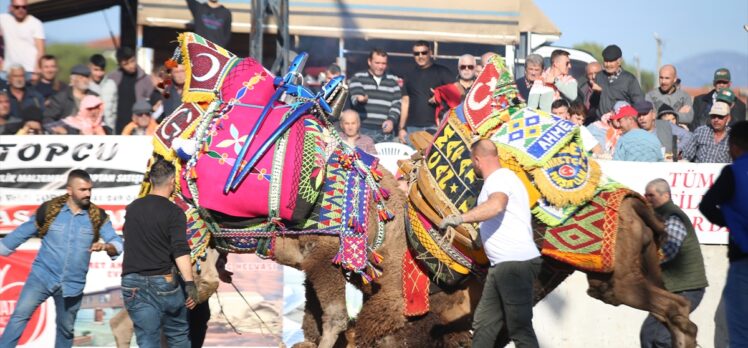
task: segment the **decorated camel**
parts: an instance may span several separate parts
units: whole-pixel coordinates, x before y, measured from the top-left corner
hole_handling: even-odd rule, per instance
[[[469,340],[470,319],[482,287],[479,281],[487,259],[473,241],[478,237],[474,226],[464,225],[444,233],[433,228],[447,214],[473,206],[480,186],[473,173],[467,149],[474,135],[493,136],[499,145],[510,122],[535,116],[543,134],[555,134],[536,161],[520,161],[521,153],[507,150],[506,165],[531,173],[525,176],[528,187],[546,188],[535,170],[556,162],[557,153],[569,154],[571,165],[557,172],[585,185],[578,194],[534,195],[541,208],[539,230],[562,225],[590,205],[603,210],[606,225],[605,253],[575,255],[562,248],[549,255],[539,283],[538,301],[576,268],[589,274],[591,295],[613,305],[624,304],[649,311],[669,325],[678,347],[694,347],[696,328],[688,319],[688,301],[660,289],[656,239],[663,226],[655,220],[650,209],[633,194],[601,179],[598,167],[574,146],[578,130],[548,115],[522,109],[514,99],[510,76],[499,57],[492,60],[469,95],[470,108],[458,108],[434,138],[415,135],[414,141],[422,151],[402,167],[411,183],[407,196],[399,190],[395,178],[379,167],[376,159],[344,144],[330,122],[346,94],[340,79],[333,80],[316,95],[297,83],[305,55],[300,55],[286,75],[277,78],[251,58],[242,59],[198,36],[188,32],[180,35],[180,46],[166,66],[185,65],[187,74],[182,105],[160,125],[154,138],[154,160],[169,160],[178,167],[176,202],[186,212],[192,255],[197,268],[209,247],[232,253],[250,252],[306,272],[305,341],[298,346],[333,347],[348,327],[344,290],[346,280],[361,289],[365,300],[352,331],[357,347],[458,345]],[[590,173],[580,179],[568,170]]]
[[[177,191],[172,200],[185,211],[188,224],[187,234],[197,275],[214,268],[207,255],[211,248],[227,253],[252,253],[304,271],[308,314],[304,320],[305,329],[315,341],[306,344],[331,348],[348,326],[344,288],[347,280],[359,284],[367,298],[363,311],[374,312],[367,307],[401,306],[400,288],[379,285],[399,283],[401,262],[406,246],[403,230],[405,198],[392,175],[379,167],[377,159],[343,143],[329,119],[336,118],[347,95],[341,78],[334,79],[315,95],[299,83],[306,55],[300,54],[284,76],[275,77],[252,58],[240,58],[193,33],[185,33],[179,36],[179,45],[167,67],[184,64],[187,76],[181,105],[160,124],[154,138],[154,153],[150,163],[157,160],[171,161],[177,168]],[[360,323],[389,332],[403,326],[406,318],[399,316],[392,321],[360,318]],[[127,335],[127,319],[123,313],[113,323]],[[141,194],[149,192],[147,173]],[[208,292],[216,290],[212,282],[206,282]]]

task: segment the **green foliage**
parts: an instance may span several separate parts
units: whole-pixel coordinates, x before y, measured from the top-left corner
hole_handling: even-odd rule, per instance
[[[59,70],[58,77],[59,80],[65,83],[69,82],[70,71],[73,66],[79,64],[87,64],[91,55],[98,53],[104,53],[99,50],[80,44],[60,43],[58,44],[51,44],[46,46],[45,51],[47,54],[51,54],[57,57]],[[107,62],[107,71],[113,70],[117,62],[108,57]]]
[[[602,56],[603,46],[594,42],[582,42],[573,46],[573,48],[585,51],[589,53],[598,61],[602,63],[603,61]],[[645,93],[655,88],[655,79],[656,77],[654,73],[650,71],[642,69],[640,73],[641,75],[641,79],[640,84],[644,93]],[[625,57],[624,58],[623,69],[635,74],[636,71],[635,66],[627,63]]]

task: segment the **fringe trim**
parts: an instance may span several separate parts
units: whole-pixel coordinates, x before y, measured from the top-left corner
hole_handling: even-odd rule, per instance
[[[546,177],[545,173],[543,168],[537,168],[532,172],[536,185],[546,200],[550,203],[557,206],[564,206],[571,205],[578,206],[590,200],[596,193],[601,174],[599,165],[595,162],[589,161],[588,178],[586,183],[580,188],[573,190],[566,190],[558,187]]]

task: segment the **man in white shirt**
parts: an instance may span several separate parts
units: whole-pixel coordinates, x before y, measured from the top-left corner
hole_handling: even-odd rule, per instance
[[[500,331],[505,323],[510,338],[518,348],[531,347],[538,347],[538,342],[532,325],[533,283],[539,273],[541,264],[540,254],[533,239],[528,193],[520,180],[511,170],[501,167],[496,146],[489,140],[485,139],[474,143],[471,150],[473,165],[476,174],[485,180],[477,202],[477,206],[464,214],[456,214],[445,217],[438,227],[443,229],[449,226],[456,226],[462,223],[480,222],[480,234],[486,254],[491,263],[482,295],[474,316],[473,327],[473,347],[493,347]]]
[[[16,64],[21,64],[27,72],[39,73],[39,67],[37,63],[44,54],[44,43],[45,39],[42,22],[34,16],[28,14],[28,5],[27,0],[11,0],[9,7],[9,13],[5,14],[0,14],[0,27],[5,45],[4,67],[6,72],[12,66]]]

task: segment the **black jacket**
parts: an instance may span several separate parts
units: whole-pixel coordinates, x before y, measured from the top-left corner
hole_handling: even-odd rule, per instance
[[[47,107],[44,110],[44,123],[57,121],[65,117],[73,115],[78,112],[78,106],[73,95],[73,88],[68,88],[55,94],[49,98]],[[98,96],[98,94],[90,90],[86,90],[86,95],[91,95]]]
[[[709,124],[709,113],[713,103],[713,94],[717,91],[713,90],[711,92],[695,97],[693,103],[694,117],[692,122],[688,127],[693,131],[700,126],[703,125]],[[737,99],[731,110],[731,120],[730,125],[742,120],[746,120],[746,105],[741,100]]]

